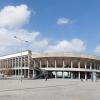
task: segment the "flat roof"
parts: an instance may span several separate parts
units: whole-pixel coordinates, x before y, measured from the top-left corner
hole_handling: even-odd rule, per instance
[[[24,55],[28,55],[29,54],[29,50],[27,51],[25,51],[17,53],[7,55],[3,56],[0,57],[0,60],[3,59],[11,58]]]
[[[49,57],[73,57],[82,58],[86,58],[91,59],[100,60],[100,56],[93,55],[89,55],[80,53],[66,52],[50,52],[48,53],[42,53],[34,54],[33,53],[32,58],[36,58]]]

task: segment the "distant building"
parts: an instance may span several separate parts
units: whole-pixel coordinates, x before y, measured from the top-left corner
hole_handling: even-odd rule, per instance
[[[26,78],[44,78],[46,73],[47,75],[48,73],[48,78],[64,78],[79,79],[83,78],[84,79],[90,79],[95,76],[92,75],[94,75],[98,78],[100,78],[100,57],[92,55],[87,55],[79,53],[67,53],[61,52],[43,53],[37,53],[32,54],[30,50],[29,51],[25,51],[21,53],[18,53],[5,56],[0,57],[0,74],[7,75],[9,77],[18,77],[22,76]]]

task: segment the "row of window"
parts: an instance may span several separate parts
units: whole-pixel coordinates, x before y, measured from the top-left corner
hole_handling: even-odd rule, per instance
[[[0,68],[10,68],[23,66],[21,67],[27,67],[28,65],[28,56],[22,56],[24,57],[19,57],[6,59],[0,60]]]

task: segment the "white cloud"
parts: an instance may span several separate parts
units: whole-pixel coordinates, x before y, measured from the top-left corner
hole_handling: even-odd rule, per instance
[[[24,49],[22,50],[28,49],[32,49],[33,51],[39,48],[39,49],[44,47],[44,46],[48,45],[48,41],[46,39],[42,38],[40,38],[41,33],[39,32],[34,31],[30,32],[29,30],[23,28],[22,26],[24,26],[29,20],[31,13],[32,12],[28,9],[27,5],[21,5],[17,6],[7,6],[0,10],[0,55],[2,54],[14,52],[19,51],[21,49],[21,45],[20,41],[15,39],[14,36],[16,36],[21,39],[25,41],[26,40],[30,42],[28,43],[27,44],[23,42],[22,48]]]
[[[30,49],[34,51],[40,51],[40,50],[48,45],[48,40],[44,38],[40,38],[41,34],[40,32],[30,32],[26,30],[22,29],[20,29],[16,31],[4,29],[0,29],[0,54],[4,53],[2,52],[7,52],[5,53],[10,52],[14,52],[14,50],[16,51],[20,51],[21,47],[24,51],[26,49]],[[16,36],[20,39],[23,40],[22,48],[21,45],[21,41],[17,39],[14,38],[14,36]],[[25,41],[30,41],[27,43],[25,43]]]
[[[48,48],[47,52],[52,52],[56,51],[60,52],[58,51],[63,52],[83,52],[85,50],[85,46],[83,41],[79,39],[72,39],[71,41],[65,40],[59,41],[57,44],[53,45],[49,45]]]
[[[32,12],[28,9],[27,5],[21,5],[17,6],[7,6],[0,10],[0,55],[3,54],[10,52],[10,53],[15,52],[21,49],[20,41],[19,41],[15,39],[14,40],[14,36],[16,36],[23,40],[27,40],[30,42],[28,43],[23,43],[22,48],[24,49],[22,50],[29,49],[33,51],[54,51],[54,52],[58,51],[71,52],[75,51],[76,52],[81,52],[85,50],[85,46],[83,41],[79,39],[72,39],[71,41],[65,40],[60,41],[55,44],[55,45],[51,45],[51,42],[50,44],[47,38],[45,38],[41,37],[41,33],[39,32],[34,31],[30,32],[29,30],[23,28],[22,26],[24,26],[29,20],[31,13]],[[69,23],[69,20],[63,19],[65,20],[61,20],[58,22],[62,22],[58,24],[65,24]],[[53,42],[55,43],[55,41]]]
[[[5,28],[3,27],[8,28],[16,28],[17,26],[17,28],[21,27],[26,23],[29,21],[29,16],[30,18],[31,11],[29,11],[27,5],[21,4],[23,5],[15,6],[7,6],[0,10],[0,27],[1,27]]]
[[[62,18],[58,18],[57,23],[59,25],[69,24],[71,21],[70,19],[63,17]]]

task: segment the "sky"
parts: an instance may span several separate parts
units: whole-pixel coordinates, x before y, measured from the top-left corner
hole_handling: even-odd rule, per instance
[[[0,53],[1,57],[3,55],[19,52],[22,50],[32,50],[32,52],[74,52],[90,54],[95,55],[100,55],[100,0],[0,0]],[[18,38],[13,38],[16,36]]]

